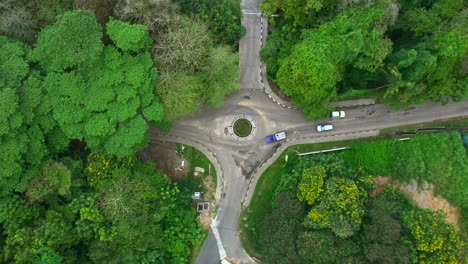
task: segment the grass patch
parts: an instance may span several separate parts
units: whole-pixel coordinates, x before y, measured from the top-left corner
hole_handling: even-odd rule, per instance
[[[257,183],[249,208],[244,209],[241,213],[241,225],[242,235],[241,242],[248,253],[252,256],[258,256],[257,252],[261,253],[263,250],[258,242],[258,238],[255,229],[268,211],[271,210],[271,204],[273,197],[273,193],[280,181],[281,177],[281,170],[284,163],[284,158],[286,151],[262,174]],[[248,217],[246,221],[243,221],[244,217]]]
[[[207,191],[203,185],[203,178],[210,174],[213,178],[214,186],[216,186],[217,182],[217,176],[215,168],[209,160],[202,152],[197,149],[187,145],[177,144],[177,150],[190,164],[190,170],[187,177],[180,181],[179,183],[193,192],[194,191],[199,191],[201,184],[203,193]],[[200,167],[206,170],[204,176],[194,177],[195,167]]]
[[[233,128],[235,134],[240,137],[245,137],[249,135],[251,133],[252,129],[252,125],[249,120],[242,118],[235,121]]]

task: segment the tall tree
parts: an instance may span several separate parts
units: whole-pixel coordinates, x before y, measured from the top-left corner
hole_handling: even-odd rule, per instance
[[[157,72],[153,65],[149,49],[150,40],[144,26],[130,25],[113,20],[108,23],[110,38],[120,50],[110,45],[103,48],[100,40],[96,40],[93,47],[79,45],[80,49],[73,52],[76,60],[67,66],[61,66],[62,70],[68,68],[68,72],[49,72],[44,82],[53,112],[53,116],[66,136],[70,139],[77,139],[86,141],[88,147],[95,151],[105,151],[108,155],[127,156],[144,147],[148,140],[147,127],[147,121],[159,121],[163,115],[163,109],[153,92],[153,86],[156,78]],[[84,35],[87,29],[81,27],[78,22],[84,19],[91,25],[89,34],[97,36],[102,34],[94,17],[89,11],[78,10],[74,12],[65,14],[56,24],[39,35],[39,40],[45,43],[51,43],[57,41],[55,33],[51,35],[56,29],[72,31],[78,26]],[[76,43],[70,42],[74,38],[61,40],[59,50],[68,46],[74,47]],[[36,57],[45,58],[50,55],[45,55],[39,45],[33,52]],[[77,63],[96,51],[101,47],[99,52],[89,61]],[[61,67],[48,65],[56,70]],[[128,35],[133,36],[130,41]],[[73,64],[73,70],[69,68]],[[93,44],[88,40],[89,45]]]
[[[308,214],[306,225],[315,229],[330,228],[339,238],[346,238],[351,236],[357,232],[362,222],[362,217],[364,214],[364,204],[367,198],[367,194],[366,191],[359,187],[354,181],[336,177],[332,177],[327,180],[324,193],[319,202]]]
[[[45,143],[56,124],[50,116],[50,108],[44,101],[45,93],[38,72],[30,69],[30,62],[27,58],[30,50],[25,44],[0,36],[0,110],[2,114],[0,118],[0,150],[2,154],[0,158],[2,165],[0,169],[0,193],[7,192],[13,190],[24,191],[27,181],[35,174],[43,158],[49,153]],[[58,140],[50,144],[53,149],[59,152],[63,146]]]
[[[83,10],[78,10],[73,12],[68,12],[62,15],[53,26],[45,27],[38,36],[37,45],[32,54],[32,58],[40,64],[45,70],[52,71],[61,72],[79,67],[90,66],[100,58],[104,46],[102,42],[102,30],[96,20],[94,15],[91,11]]]
[[[240,38],[245,34],[245,30],[241,24],[242,12],[238,1],[228,0],[175,0],[174,2],[178,3],[182,12],[189,15],[194,15],[206,23],[214,39],[214,42],[221,45],[227,45],[232,46],[237,43]]]
[[[22,40],[26,41],[30,41],[34,38],[35,30],[37,26],[37,21],[34,19],[30,8],[28,8],[28,3],[20,3],[24,1],[3,0],[0,4],[0,34],[8,36],[13,38]]]
[[[117,20],[111,19],[107,24],[107,33],[116,46],[116,47],[121,49],[123,51],[129,51],[138,52],[146,50],[150,47],[152,41],[148,34],[146,26],[140,25],[131,25],[127,23]]]
[[[171,27],[157,42],[154,49],[153,55],[156,62],[163,71],[187,71],[189,73],[202,70],[213,47],[212,38],[205,24],[197,19],[182,16],[171,25]]]
[[[389,86],[385,93],[385,101],[395,108],[406,107],[423,102],[428,99],[445,103],[450,97],[456,101],[461,101],[468,96],[468,84],[466,64],[466,58],[468,53],[467,22],[462,0],[441,0],[429,3],[420,2],[410,3],[404,2],[403,14],[393,28],[396,37],[395,42],[401,48],[390,56],[386,69]]]
[[[297,196],[300,201],[306,201],[309,205],[313,205],[319,197],[323,191],[324,178],[326,177],[326,172],[324,167],[316,166],[310,169],[305,169],[302,173],[302,179],[300,184],[299,184]]]
[[[239,61],[238,54],[231,52],[229,48],[225,46],[220,46],[213,49],[210,54],[208,64],[200,75],[204,84],[201,93],[202,100],[209,106],[221,107],[223,104],[225,96],[235,91],[239,90],[239,76],[240,72],[238,67]]]
[[[415,209],[414,211],[406,212],[403,216],[404,227],[408,229],[409,233],[406,238],[406,242],[417,257],[417,262],[424,263],[457,263],[457,260],[460,255],[462,243],[458,234],[452,225],[448,225],[445,221],[444,215],[441,211],[436,212],[432,212],[428,210]]]
[[[181,72],[162,72],[159,78],[156,86],[156,90],[163,102],[165,110],[165,119],[171,120],[188,115],[199,110],[201,106],[202,102],[201,98],[199,96],[200,91],[203,89],[203,82],[196,76]]]

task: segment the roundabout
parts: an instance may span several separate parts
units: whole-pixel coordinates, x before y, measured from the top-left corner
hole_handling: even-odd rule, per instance
[[[245,137],[249,136],[252,131],[252,126],[251,122],[247,119],[244,118],[240,118],[235,121],[233,125],[233,130],[236,136],[241,137]]]
[[[256,134],[257,128],[256,124],[254,120],[251,116],[245,115],[241,115],[243,116],[237,116],[231,120],[231,121],[227,128],[228,130],[228,134],[232,137],[239,141],[245,141],[250,140],[254,138]]]

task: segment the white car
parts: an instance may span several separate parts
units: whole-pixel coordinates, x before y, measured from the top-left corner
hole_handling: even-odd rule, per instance
[[[318,124],[316,128],[317,132],[323,132],[333,130],[333,125],[331,124]]]
[[[331,117],[334,118],[344,118],[345,116],[345,112],[343,111],[334,111],[331,113]]]

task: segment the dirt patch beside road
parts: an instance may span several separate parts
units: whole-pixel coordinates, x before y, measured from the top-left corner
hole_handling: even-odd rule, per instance
[[[182,179],[187,176],[187,175],[190,170],[190,161],[186,159],[178,153],[177,144],[170,142],[163,142],[155,141],[150,143],[146,151],[149,156],[149,158],[157,163],[157,171],[164,173],[173,179],[177,181]]]
[[[394,182],[392,184],[397,188],[406,193],[415,203],[418,207],[433,210],[431,211],[443,210],[446,214],[445,218],[447,223],[453,224],[456,229],[459,230],[459,215],[457,211],[457,207],[451,205],[444,197],[434,194],[434,185],[424,181],[422,185],[423,186],[419,186],[416,180],[412,180],[410,183],[406,183]],[[391,183],[391,177],[384,177],[380,176],[375,178],[375,189],[371,196],[376,196],[382,189],[383,185]]]

